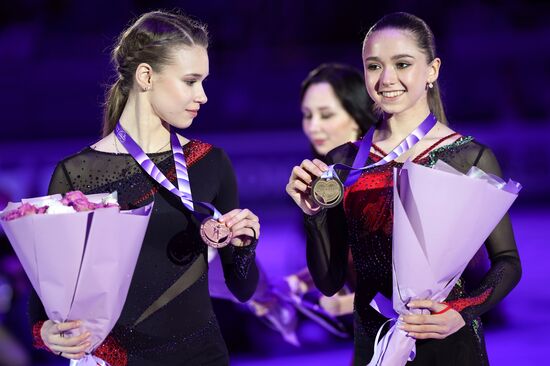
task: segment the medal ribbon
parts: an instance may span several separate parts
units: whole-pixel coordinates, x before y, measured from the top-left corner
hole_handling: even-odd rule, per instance
[[[331,178],[337,176],[334,169],[351,170],[344,184],[347,188],[357,181],[362,171],[374,167],[382,165],[394,160],[406,152],[416,144],[420,140],[434,127],[437,122],[436,118],[431,112],[418,127],[414,130],[396,147],[388,154],[376,163],[365,166],[371,149],[375,127],[370,128],[366,135],[363,138],[357,154],[351,167],[344,164],[336,164],[330,165],[328,171],[324,172],[321,178]]]
[[[190,185],[187,167],[181,144],[175,132],[170,130],[171,145],[175,163],[177,180],[179,189],[174,186],[150,159],[141,148],[123,128],[119,121],[115,128],[115,136],[137,162],[152,178],[169,191],[180,198],[184,206],[192,212],[196,212],[194,208],[194,204],[201,206],[213,212],[213,219],[217,220],[222,215],[214,206],[206,202],[193,201]]]

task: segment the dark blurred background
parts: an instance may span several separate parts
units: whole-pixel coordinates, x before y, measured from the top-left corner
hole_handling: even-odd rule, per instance
[[[471,134],[494,150],[505,173],[525,186],[511,212],[524,266],[524,278],[516,290],[504,301],[501,319],[488,334],[488,346],[493,365],[519,364],[514,357],[529,364],[539,364],[541,354],[548,354],[550,341],[542,325],[550,323],[548,316],[534,316],[545,305],[550,305],[550,297],[544,287],[550,279],[540,256],[550,223],[550,152],[547,145],[550,134],[550,2],[541,0],[517,1],[413,1],[289,0],[117,1],[22,0],[0,4],[0,109],[3,115],[0,130],[0,210],[7,201],[45,194],[54,163],[99,139],[103,94],[114,73],[109,61],[109,51],[117,35],[136,16],[148,10],[180,8],[208,24],[211,36],[209,78],[205,86],[209,101],[187,134],[225,148],[232,159],[239,179],[242,204],[260,213],[263,221],[263,237],[257,255],[273,278],[287,275],[305,265],[305,253],[299,213],[285,196],[284,189],[291,167],[312,154],[302,134],[298,87],[309,71],[323,62],[343,62],[361,68],[361,42],[368,28],[385,13],[405,10],[423,18],[433,29],[443,63],[439,79],[451,126],[464,134]],[[281,342],[277,335],[238,307],[228,304],[241,323],[227,322],[225,331],[237,365],[251,365],[258,361],[288,364],[349,364],[350,341],[336,341],[305,321],[300,334],[304,346],[298,350]],[[2,241],[2,277],[11,289],[2,321],[14,341],[21,343],[22,354],[30,350],[24,307],[25,296],[24,275],[10,257],[9,243]],[[14,354],[17,346],[2,342],[4,329],[0,335],[0,355],[6,347]],[[337,356],[317,358],[319,347]]]

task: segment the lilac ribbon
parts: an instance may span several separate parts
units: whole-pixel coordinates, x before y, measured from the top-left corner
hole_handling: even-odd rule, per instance
[[[466,175],[471,178],[476,179],[482,179],[493,186],[497,188],[517,195],[522,188],[521,184],[510,179],[507,182],[501,178],[497,176],[483,171],[476,166],[472,166]]]
[[[388,154],[379,161],[371,165],[365,166],[371,149],[375,127],[370,128],[366,135],[363,138],[358,152],[351,167],[344,164],[336,164],[330,165],[327,171],[322,174],[321,178],[329,178],[338,177],[334,169],[351,170],[344,184],[345,187],[349,187],[357,181],[362,171],[367,169],[385,164],[396,159],[410,149],[419,141],[434,127],[437,122],[436,118],[431,112],[417,128],[410,133],[403,141]]]
[[[98,357],[88,354],[83,357],[83,358],[76,360],[70,360],[70,366],[110,366],[110,364]]]
[[[179,189],[172,184],[168,179],[149,158],[141,148],[123,128],[119,121],[116,126],[114,131],[116,137],[136,161],[152,178],[169,191],[180,198],[184,206],[192,212],[196,212],[194,208],[194,204],[201,206],[213,212],[213,218],[217,220],[222,215],[214,206],[206,202],[193,201],[190,185],[187,167],[181,144],[175,132],[170,130],[171,145],[175,163],[177,180]]]

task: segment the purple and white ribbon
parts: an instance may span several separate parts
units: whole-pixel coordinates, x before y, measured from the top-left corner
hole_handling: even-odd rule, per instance
[[[383,158],[377,162],[371,165],[365,166],[371,149],[375,128],[373,126],[362,139],[358,152],[351,167],[344,164],[336,164],[330,165],[327,171],[322,174],[321,178],[338,178],[334,169],[351,170],[344,184],[345,187],[349,187],[357,181],[362,171],[377,166],[383,165],[396,159],[414,146],[419,141],[434,127],[437,122],[436,118],[431,112],[419,126],[408,135],[402,142]]]
[[[177,180],[179,189],[172,184],[168,179],[149,158],[141,148],[123,128],[119,121],[115,128],[115,136],[137,162],[152,178],[169,191],[180,198],[184,206],[192,212],[196,212],[194,208],[195,204],[203,207],[213,212],[213,218],[216,220],[222,215],[214,206],[206,202],[193,201],[190,184],[188,171],[181,144],[175,132],[171,128],[170,133],[171,145],[175,163]]]
[[[76,360],[72,359],[71,361],[70,359],[70,366],[110,366],[110,364],[98,357],[94,356],[90,354],[86,354],[83,358]]]

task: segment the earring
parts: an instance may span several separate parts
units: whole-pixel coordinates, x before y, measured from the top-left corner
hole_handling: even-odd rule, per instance
[[[429,89],[432,89],[434,86],[432,82],[428,82],[427,86],[428,86]]]
[[[150,86],[147,86],[143,88],[144,93],[145,92],[150,90]]]

